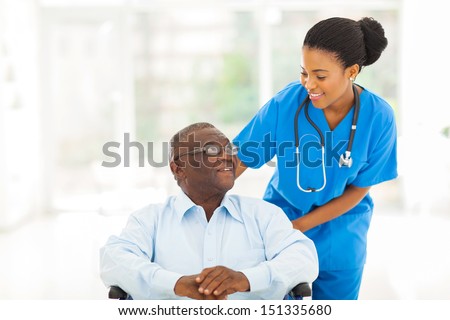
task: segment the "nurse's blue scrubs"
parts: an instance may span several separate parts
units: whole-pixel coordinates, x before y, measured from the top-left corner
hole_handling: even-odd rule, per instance
[[[397,167],[396,146],[397,136],[393,109],[381,98],[364,88],[360,95],[360,111],[352,149],[353,166],[339,168],[339,156],[346,151],[354,111],[353,107],[334,130],[330,130],[323,111],[316,108],[310,103],[308,109],[310,117],[322,132],[325,138],[325,155],[326,187],[320,192],[305,193],[297,187],[297,163],[295,155],[294,116],[298,107],[308,94],[298,80],[289,84],[264,105],[233,141],[240,148],[238,156],[245,165],[251,168],[259,168],[276,156],[277,166],[264,194],[264,199],[281,207],[291,221],[301,217],[316,208],[343,194],[346,186],[368,187],[397,177]],[[372,198],[367,194],[358,205],[346,213],[304,233],[314,241],[318,252],[320,273],[313,285],[313,299],[357,299],[366,257],[367,232],[371,221],[373,206]],[[323,184],[320,138],[317,132],[306,119],[304,106],[299,116],[298,127],[300,146],[300,182],[303,189],[312,188],[320,188]]]

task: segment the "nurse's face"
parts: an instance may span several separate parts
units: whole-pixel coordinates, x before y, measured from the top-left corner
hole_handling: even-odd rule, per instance
[[[345,69],[332,53],[325,51],[304,47],[302,51],[301,80],[302,85],[308,90],[309,96],[314,107],[321,109],[329,108],[338,110],[352,105],[353,97],[351,77],[356,78],[358,66],[356,65]]]

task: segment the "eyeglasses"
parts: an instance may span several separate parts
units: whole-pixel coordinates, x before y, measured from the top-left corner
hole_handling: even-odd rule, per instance
[[[210,144],[202,147],[194,148],[195,149],[181,154],[180,154],[173,159],[177,160],[182,156],[189,154],[194,154],[203,152],[206,156],[211,157],[216,157],[222,154],[223,151],[226,155],[232,156],[237,155],[239,148],[232,143],[230,141],[227,145],[223,146],[215,144]]]

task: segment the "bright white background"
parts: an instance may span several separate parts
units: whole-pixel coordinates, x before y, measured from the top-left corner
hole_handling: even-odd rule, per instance
[[[107,291],[98,277],[98,250],[110,234],[119,232],[130,212],[146,203],[161,200],[177,190],[167,167],[138,166],[138,157],[132,152],[131,167],[104,168],[100,163],[109,160],[102,152],[102,145],[109,141],[123,142],[125,132],[130,133],[133,141],[152,142],[158,147],[180,128],[194,121],[211,121],[231,137],[236,134],[252,113],[285,83],[298,77],[301,41],[306,30],[318,20],[335,15],[357,18],[371,14],[385,25],[390,44],[379,62],[363,71],[358,81],[387,98],[395,107],[399,130],[399,179],[372,188],[376,207],[369,238],[369,252],[360,299],[450,299],[450,200],[450,106],[448,100],[448,42],[444,25],[447,17],[440,1],[227,1],[71,1],[0,0],[0,299],[105,299]],[[248,170],[237,182],[233,192],[260,197],[272,170],[268,167],[258,170]],[[155,159],[163,159],[161,148],[155,147]]]

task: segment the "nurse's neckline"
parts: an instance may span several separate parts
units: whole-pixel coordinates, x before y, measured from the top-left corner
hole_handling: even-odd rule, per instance
[[[322,110],[325,119],[328,125],[330,131],[334,131],[339,125],[347,116],[350,112],[354,106],[354,102],[350,107],[347,107],[345,111],[340,110],[336,112],[332,109],[327,108],[323,109]],[[360,86],[355,84],[357,91],[360,96],[363,91],[364,91],[364,88]]]

